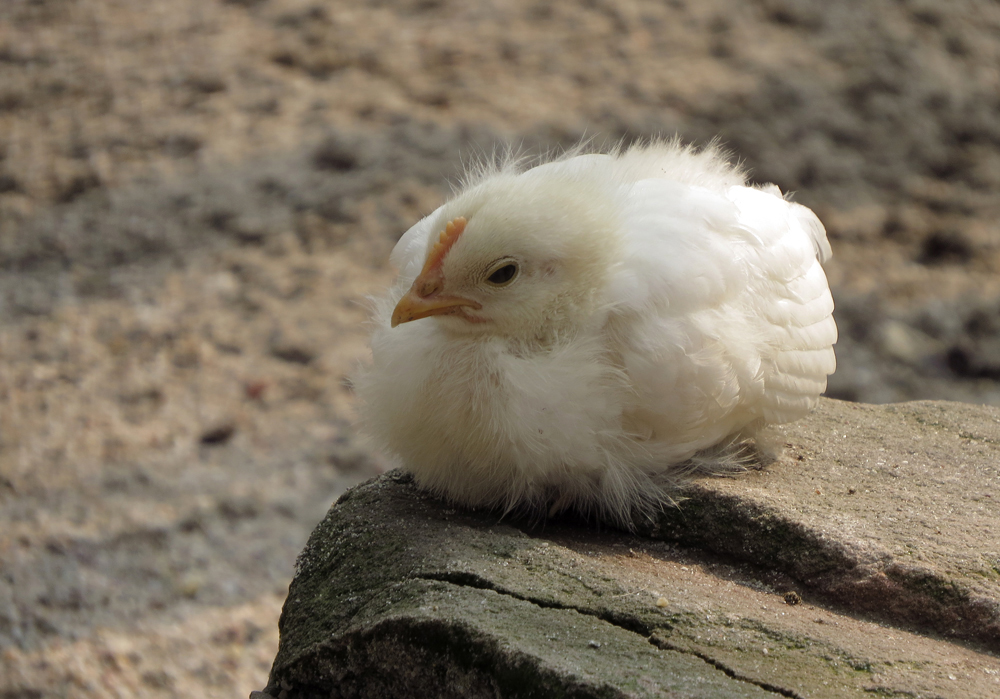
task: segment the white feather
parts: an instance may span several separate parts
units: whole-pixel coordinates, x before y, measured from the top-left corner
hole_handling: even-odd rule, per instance
[[[442,207],[438,208],[435,212],[419,221],[403,234],[390,253],[390,264],[397,268],[402,279],[409,279],[410,283],[416,278],[423,264],[423,258],[426,253],[427,243],[431,236],[437,232],[431,227]]]
[[[831,253],[822,224],[809,209],[785,200],[774,185],[756,190],[714,148],[697,151],[672,143],[657,143],[607,155],[579,155],[519,172],[509,166],[486,172],[453,199],[403,234],[390,259],[401,270],[397,282],[374,307],[371,364],[354,379],[361,417],[367,430],[429,489],[463,504],[535,509],[572,507],[627,526],[633,513],[667,501],[692,458],[765,424],[798,419],[815,405],[835,367],[833,303],[821,264]],[[481,304],[484,324],[458,314],[390,325],[393,309],[419,274],[446,220],[467,217],[468,227],[444,258],[444,286]],[[481,279],[490,260],[508,253],[518,260],[520,276],[507,289],[494,289]]]

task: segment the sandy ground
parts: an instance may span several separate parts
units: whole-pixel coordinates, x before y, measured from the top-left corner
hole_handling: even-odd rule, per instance
[[[846,2],[830,5],[802,0],[547,3],[392,0],[370,4],[289,0],[8,0],[0,5],[0,670],[2,698],[77,697],[241,696],[263,685],[277,643],[275,623],[297,554],[311,528],[343,489],[388,467],[354,435],[347,377],[365,352],[363,297],[389,281],[388,250],[404,229],[443,200],[467,160],[506,142],[537,152],[569,146],[588,135],[600,143],[677,133],[698,143],[720,135],[760,181],[773,181],[816,210],[827,224],[836,256],[828,268],[843,333],[830,395],[870,403],[934,397],[1000,405],[1000,7],[990,2]]]

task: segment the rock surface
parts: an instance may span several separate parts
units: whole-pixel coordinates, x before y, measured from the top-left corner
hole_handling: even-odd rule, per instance
[[[681,508],[665,512],[658,522],[639,529],[652,537],[678,541],[783,571],[807,588],[852,611],[872,613],[891,623],[911,623],[951,637],[977,640],[1000,652],[1000,410],[939,401],[880,406],[824,401],[823,408],[806,420],[785,428],[785,448],[781,461],[764,471],[752,471],[735,480],[714,479],[696,484]]]
[[[406,474],[394,471],[346,493],[314,532],[300,560],[281,619],[281,644],[264,697],[626,697],[847,697],[851,696],[990,697],[1000,696],[1000,504],[995,497],[1000,469],[1000,410],[940,402],[871,406],[826,400],[811,417],[782,429],[782,454],[765,467],[733,477],[697,480],[681,503],[632,535],[573,521],[548,522],[543,528],[452,507],[421,492]]]

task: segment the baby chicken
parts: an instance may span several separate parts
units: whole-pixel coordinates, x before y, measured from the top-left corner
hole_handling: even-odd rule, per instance
[[[571,155],[524,171],[514,162],[481,171],[452,199],[404,233],[389,258],[400,271],[395,285],[373,305],[372,363],[354,379],[363,427],[388,451],[397,455],[421,486],[460,504],[552,513],[569,507],[621,526],[671,500],[683,473],[766,424],[793,421],[814,407],[835,367],[833,303],[822,264],[831,254],[823,226],[811,210],[784,199],[776,186],[755,187],[713,147],[698,151],[671,141],[641,145],[608,154]]]

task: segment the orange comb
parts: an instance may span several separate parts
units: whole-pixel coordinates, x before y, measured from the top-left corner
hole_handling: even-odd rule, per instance
[[[421,277],[425,275],[430,271],[440,267],[446,255],[464,231],[467,224],[467,219],[463,217],[457,217],[446,224],[445,230],[441,232],[438,241],[431,250],[421,273]]]

